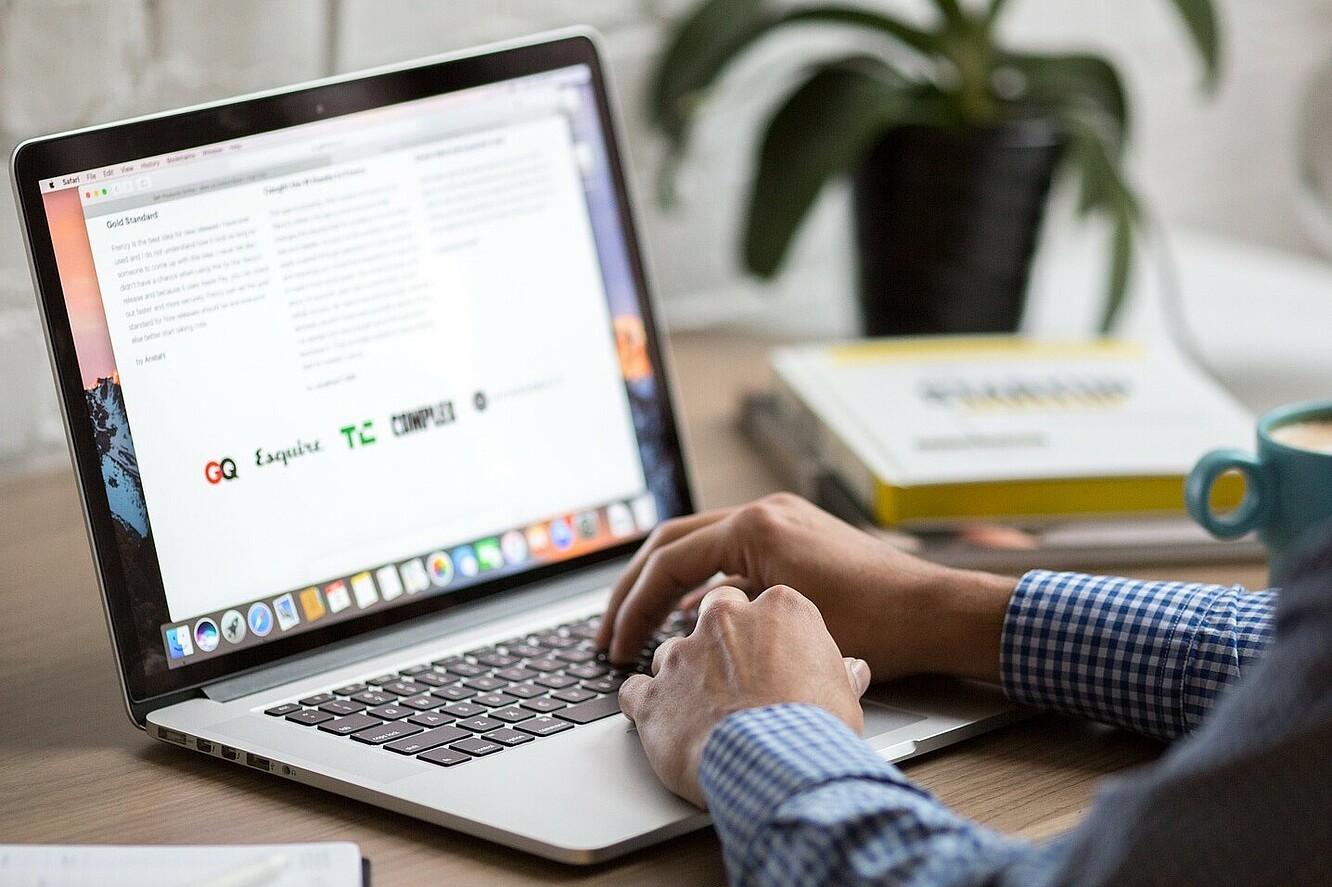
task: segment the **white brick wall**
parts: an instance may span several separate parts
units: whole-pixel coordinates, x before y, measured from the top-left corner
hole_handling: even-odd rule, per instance
[[[667,22],[693,0],[0,0],[0,144],[7,148],[27,136],[542,30],[585,22],[603,30],[625,115],[632,163],[642,197],[648,240],[670,315],[682,320],[743,316],[752,325],[830,332],[848,329],[852,317],[845,297],[848,252],[844,231],[844,195],[836,193],[820,207],[776,292],[763,296],[735,272],[733,243],[748,171],[752,132],[795,64],[791,53],[807,55],[838,40],[806,33],[779,41],[729,77],[705,118],[683,180],[681,212],[666,215],[650,200],[659,147],[645,130],[640,100],[645,75]],[[1294,208],[1290,159],[1301,85],[1332,50],[1331,0],[1218,0],[1226,23],[1228,67],[1222,90],[1212,104],[1196,96],[1196,69],[1164,0],[1071,3],[1066,0],[1022,0],[1011,4],[1013,38],[1033,45],[1090,46],[1108,51],[1124,66],[1137,113],[1133,166],[1152,201],[1166,218],[1293,250],[1314,251]],[[0,209],[0,475],[58,456],[63,444],[14,214]],[[868,3],[922,13],[924,0],[863,0]]]

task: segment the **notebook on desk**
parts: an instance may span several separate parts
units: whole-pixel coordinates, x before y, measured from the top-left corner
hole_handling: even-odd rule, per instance
[[[13,155],[14,180],[127,708],[134,723],[158,739],[559,860],[592,863],[706,824],[706,817],[659,786],[615,696],[625,673],[601,660],[591,641],[611,581],[656,523],[694,510],[660,335],[650,299],[601,63],[590,35],[568,32],[463,55],[437,58],[26,142]],[[1002,723],[1012,711],[980,687],[912,688],[867,706],[868,741],[896,760]]]

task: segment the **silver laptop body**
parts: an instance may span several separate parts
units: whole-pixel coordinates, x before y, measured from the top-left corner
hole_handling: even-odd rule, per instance
[[[693,510],[659,326],[655,321],[596,38],[586,32],[564,32],[24,142],[13,154],[13,176],[128,713],[152,737],[564,862],[594,863],[705,825],[707,816],[662,789],[622,715],[565,719],[600,676],[560,688],[493,675],[558,655],[506,656],[543,638],[577,649],[578,627],[600,612],[616,574],[655,523]],[[866,705],[866,737],[885,759],[901,760],[1009,721],[1015,714],[990,687],[914,681],[875,690]],[[414,723],[394,707],[409,698],[427,715],[425,696],[384,693],[423,679],[475,701],[522,683],[547,696],[510,699],[511,718],[532,698],[553,699],[539,716],[552,732],[521,733],[525,721],[476,729],[476,741],[433,746],[434,760],[400,743],[446,725],[442,715],[388,743],[325,730],[356,705],[393,725]],[[595,676],[598,662],[560,663]]]

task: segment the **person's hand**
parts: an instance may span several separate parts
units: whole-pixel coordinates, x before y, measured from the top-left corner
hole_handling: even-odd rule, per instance
[[[676,606],[689,610],[709,588],[704,584],[720,572],[728,583],[752,595],[779,583],[795,587],[816,604],[843,653],[866,660],[879,680],[927,671],[999,681],[999,645],[1005,611],[1017,581],[983,573],[950,569],[915,558],[841,521],[795,495],[777,494],[747,505],[679,518],[661,524],[642,546],[615,585],[597,640],[615,662],[633,661],[651,633]]]
[[[657,775],[670,790],[703,808],[705,804],[697,777],[703,749],[714,728],[728,715],[741,710],[782,703],[809,703],[826,709],[859,733],[864,726],[859,697],[870,684],[870,671],[863,661],[843,658],[813,603],[788,586],[770,587],[751,602],[743,592],[733,587],[719,587],[703,597],[695,630],[687,637],[670,639],[657,648],[652,665],[653,677],[633,675],[620,688],[621,710],[636,724],[643,746]]]

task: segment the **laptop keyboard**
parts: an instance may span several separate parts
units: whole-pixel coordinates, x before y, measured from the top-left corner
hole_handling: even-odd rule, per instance
[[[676,613],[656,632],[633,666],[613,666],[594,645],[600,617],[590,617],[459,654],[375,676],[268,708],[265,713],[288,722],[449,768],[619,713],[618,689],[635,672],[649,673],[654,648],[669,637],[686,634],[692,626],[686,615]]]

